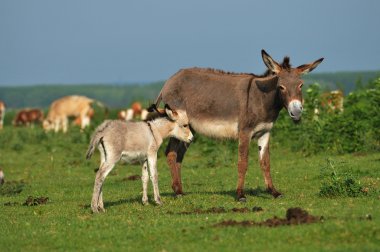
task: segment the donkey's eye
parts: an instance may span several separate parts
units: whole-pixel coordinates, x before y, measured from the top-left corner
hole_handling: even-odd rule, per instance
[[[299,86],[300,90],[303,86],[303,83],[302,82]]]
[[[185,128],[186,128],[190,125],[187,124],[182,126],[184,127]]]
[[[285,91],[286,90],[285,86],[281,85],[279,87],[281,91]]]

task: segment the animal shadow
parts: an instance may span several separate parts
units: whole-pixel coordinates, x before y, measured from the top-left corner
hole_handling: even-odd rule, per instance
[[[267,190],[260,187],[258,187],[251,189],[247,189],[245,192],[246,195],[252,196],[269,199],[273,198],[273,196]],[[234,190],[223,190],[225,191],[207,192],[198,192],[201,194],[208,194],[206,195],[216,194],[228,196],[230,196],[235,199],[236,199],[236,191]],[[185,194],[186,196],[186,193]]]
[[[104,204],[104,208],[106,209],[110,207],[117,206],[125,204],[128,204],[137,202],[141,203],[141,197],[133,197],[135,198],[122,199],[114,201],[105,201]],[[80,206],[85,209],[90,209],[91,207],[91,205],[89,204],[85,204]]]

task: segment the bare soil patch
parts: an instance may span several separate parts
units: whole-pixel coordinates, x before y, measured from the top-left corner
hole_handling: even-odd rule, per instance
[[[251,209],[247,208],[249,207],[239,208],[226,209],[223,207],[214,207],[207,209],[195,209],[191,211],[187,211],[176,213],[179,214],[183,215],[200,214],[217,214],[230,212],[239,213],[245,213],[262,211],[264,210],[260,207],[258,207],[256,206]],[[174,213],[170,212],[168,213],[172,214]]]
[[[294,225],[307,224],[319,222],[324,218],[308,214],[308,212],[298,207],[294,208],[290,208],[287,210],[285,218],[279,218],[275,215],[274,217],[261,222],[249,221],[250,220],[242,221],[228,220],[215,224],[214,227],[242,226],[245,227],[256,226],[279,227],[277,226]]]
[[[47,203],[49,199],[48,197],[42,197],[34,198],[33,196],[29,196],[26,200],[23,205],[26,206],[34,206],[38,205],[47,204]]]

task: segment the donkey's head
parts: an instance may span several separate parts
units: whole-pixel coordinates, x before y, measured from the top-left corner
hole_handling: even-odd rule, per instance
[[[287,57],[284,58],[284,62],[280,64],[275,61],[262,49],[262,57],[265,64],[268,68],[274,75],[267,79],[259,85],[273,85],[277,88],[283,105],[287,110],[291,118],[295,121],[300,121],[303,108],[302,89],[303,81],[300,76],[311,71],[317,67],[323,60],[323,57],[309,64],[305,64],[297,67],[296,68],[292,68],[289,62],[289,58]]]
[[[164,118],[166,122],[165,124],[161,124],[162,127],[166,127],[169,131],[168,130],[168,135],[182,141],[189,143],[193,140],[193,135],[190,128],[189,120],[185,111],[181,110],[176,110],[172,109],[166,104],[164,109],[157,108],[154,104],[147,109],[151,114],[147,120],[147,121],[151,121],[157,118]]]

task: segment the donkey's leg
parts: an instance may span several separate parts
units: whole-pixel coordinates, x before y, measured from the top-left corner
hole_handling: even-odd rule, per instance
[[[148,198],[147,194],[148,186],[149,177],[148,170],[148,165],[147,161],[145,161],[142,167],[142,177],[143,191],[142,202],[144,205],[148,204]]]
[[[99,168],[98,172],[97,172],[94,185],[94,189],[91,204],[91,208],[94,213],[96,213],[100,211],[104,211],[103,201],[102,196],[102,189],[103,183],[106,177],[107,176],[114,166],[114,164],[110,164],[106,162],[103,162]]]
[[[246,202],[246,198],[244,194],[244,185],[245,177],[248,165],[249,143],[250,145],[250,134],[247,132],[240,131],[239,134],[238,158],[238,173],[237,194],[237,200],[242,202]]]
[[[154,154],[148,155],[148,165],[150,173],[150,177],[153,185],[154,197],[156,204],[161,205],[162,205],[162,203],[160,197],[158,183],[157,161],[157,155],[155,152]]]
[[[181,165],[185,154],[189,145],[189,144],[183,142],[174,138],[170,138],[169,143],[166,149],[167,162],[169,166],[171,172],[172,180],[172,188],[176,195],[179,196],[183,195],[182,185],[181,180]]]
[[[271,133],[267,132],[258,139],[259,157],[260,162],[260,166],[263,172],[265,184],[267,188],[267,191],[273,195],[276,198],[281,195],[281,193],[277,191],[273,185],[271,176],[270,171],[270,157],[269,144],[270,134]]]

